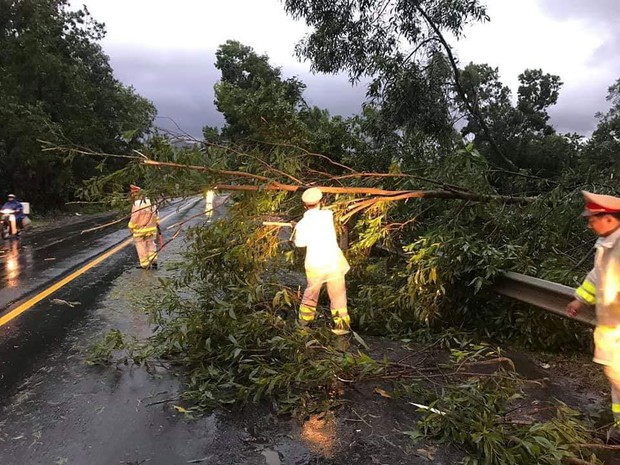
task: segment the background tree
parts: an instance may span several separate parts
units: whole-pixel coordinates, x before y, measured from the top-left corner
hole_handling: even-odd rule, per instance
[[[97,42],[105,36],[104,26],[92,19],[86,8],[75,11],[70,10],[68,0],[0,0],[0,175],[1,195],[11,191],[39,206],[56,207],[72,197],[76,188],[84,180],[108,168],[89,158],[75,158],[69,163],[41,152],[38,139],[64,144],[68,143],[110,153],[124,152],[135,147],[150,128],[156,111],[152,104],[115,79],[107,57]],[[109,169],[119,168],[119,161],[112,161]]]
[[[605,113],[598,113],[599,122],[591,137],[585,145],[583,152],[582,162],[579,169],[580,173],[587,174],[588,181],[594,181],[601,178],[605,184],[617,194],[620,190],[615,186],[617,181],[614,177],[620,172],[620,78],[608,90],[607,100],[611,103],[610,109]]]
[[[556,179],[569,167],[574,166],[578,152],[577,140],[572,135],[558,135],[549,122],[548,108],[557,102],[561,82],[558,76],[543,73],[542,70],[525,70],[519,77],[519,85],[516,106],[512,101],[512,94],[509,88],[500,82],[498,69],[487,65],[470,63],[461,71],[461,83],[466,93],[474,102],[478,112],[482,115],[495,142],[511,159],[518,168],[530,171],[537,176]],[[461,102],[458,106],[463,113],[466,123],[460,132],[463,136],[472,138],[478,150],[484,155],[492,152],[493,148],[488,139],[488,133],[480,127],[478,119],[469,115]],[[509,185],[512,181],[503,183]]]
[[[221,79],[215,86],[215,107],[225,116],[226,124],[222,130],[222,136],[232,142],[241,142],[248,139],[263,140],[276,137],[282,140],[297,138],[299,133],[299,121],[296,115],[299,109],[306,104],[301,97],[306,85],[295,78],[281,79],[281,70],[270,65],[266,55],[258,56],[252,48],[235,41],[228,41],[217,49],[215,66],[221,71]]]
[[[425,86],[416,85],[424,68],[437,65],[437,53],[443,54],[451,71],[451,81],[463,105],[485,133],[492,148],[485,156],[498,165],[514,169],[515,165],[495,142],[484,118],[477,110],[474,100],[466,94],[461,84],[457,61],[445,37],[447,33],[459,39],[467,23],[488,20],[484,6],[478,0],[422,0],[414,2],[395,2],[379,0],[337,0],[327,3],[321,0],[284,0],[286,12],[297,19],[304,19],[314,30],[298,44],[297,52],[300,57],[310,60],[314,70],[331,73],[347,71],[352,81],[357,81],[364,76],[370,76],[372,80],[369,89],[369,95],[400,87],[397,82],[404,79],[404,83],[413,80],[407,88],[409,95],[408,101],[426,101]],[[433,78],[432,96],[440,94],[437,80]],[[419,115],[424,118],[435,113],[429,112]],[[440,109],[443,102],[435,101]],[[446,115],[445,110],[438,113]]]
[[[353,140],[346,120],[341,117],[331,117],[327,110],[309,106],[302,97],[306,85],[295,77],[283,78],[280,69],[271,65],[267,55],[257,55],[253,49],[236,41],[228,41],[216,51],[216,67],[221,70],[221,79],[215,86],[215,104],[227,121],[220,134],[212,128],[206,127],[202,130],[208,142],[227,143],[249,150],[260,150],[271,152],[274,157],[285,156],[292,146],[301,147],[309,151],[327,154],[332,161],[338,162],[352,150]],[[315,168],[323,167],[326,161],[316,158]]]
[[[533,132],[537,132],[547,135],[556,132],[548,123],[550,117],[546,109],[557,103],[560,89],[563,83],[560,80],[559,76],[548,74],[543,74],[541,69],[530,70],[526,69],[523,73],[519,75],[519,82],[517,108],[525,117],[525,121],[524,126]]]

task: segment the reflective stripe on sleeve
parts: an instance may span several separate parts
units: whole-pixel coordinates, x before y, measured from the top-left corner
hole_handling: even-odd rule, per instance
[[[596,303],[596,289],[594,285],[590,282],[586,280],[582,284],[576,291],[575,294],[578,299],[588,304],[593,305]]]
[[[593,295],[595,295],[596,291],[596,288],[594,284],[587,280],[586,280],[582,283],[581,287],[582,287],[588,292]]]

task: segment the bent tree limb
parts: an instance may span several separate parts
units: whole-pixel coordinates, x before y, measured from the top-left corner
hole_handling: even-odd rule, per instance
[[[459,95],[466,106],[470,114],[475,118],[482,129],[495,154],[501,163],[506,167],[514,171],[518,171],[518,167],[509,159],[505,155],[497,143],[491,132],[485,119],[478,109],[470,100],[462,86],[459,76],[460,72],[451,48],[440,30],[435,23],[429,16],[419,3],[415,3],[415,8],[422,16],[433,30],[446,52],[454,75],[455,86]]]
[[[480,202],[498,202],[510,204],[523,204],[533,202],[538,197],[523,197],[483,194],[480,194],[452,185],[437,181],[433,182],[446,188],[433,190],[391,190],[369,187],[344,187],[311,185],[314,187],[319,187],[324,193],[375,196],[374,198],[360,199],[354,208],[363,208],[379,202],[391,202],[416,198],[453,199]],[[188,169],[194,171],[209,173],[233,180],[237,178],[256,181],[258,184],[216,184],[213,188],[225,191],[259,191],[263,190],[295,192],[303,190],[309,186],[280,183],[267,176],[257,174],[244,171],[222,170],[200,165],[191,165],[179,163],[153,160],[138,152],[140,156],[131,158],[137,159],[138,163],[149,166],[182,169]],[[390,177],[394,175],[382,173],[356,173],[341,178],[352,177],[356,178],[365,177]],[[93,155],[116,156],[112,154],[104,154],[86,150],[77,152],[84,155]],[[62,147],[49,147],[45,150],[54,150],[67,149]],[[432,181],[425,178],[419,178],[427,182]],[[278,169],[275,174],[283,174]],[[397,177],[409,176],[401,174]],[[269,165],[267,171],[271,171]],[[334,180],[339,178],[334,176]]]
[[[497,201],[505,203],[521,204],[533,202],[537,197],[519,197],[495,195],[488,195],[463,192],[458,192],[447,190],[410,190],[394,191],[382,189],[362,187],[343,187],[321,186],[314,185],[311,187],[319,187],[323,193],[342,194],[374,195],[383,197],[372,200],[379,201],[396,201],[417,198],[456,199],[482,202]],[[236,185],[220,184],[213,186],[219,190],[234,191],[261,191],[263,190],[296,192],[305,189],[305,186],[287,185],[279,183],[272,183],[264,185]]]
[[[495,195],[479,194],[457,188],[457,186],[448,185],[448,189],[436,190],[390,190],[368,187],[341,187],[312,185],[320,188],[324,193],[341,194],[374,195],[383,197],[376,200],[387,201],[396,201],[417,198],[457,199],[481,202],[498,201],[503,203],[520,204],[533,202],[537,197],[522,197]],[[259,191],[263,190],[296,192],[309,186],[285,184],[273,181],[268,177],[247,172],[237,171],[218,170],[204,166],[165,162],[145,159],[140,162],[145,165],[194,170],[204,172],[208,172],[225,176],[247,178],[266,183],[262,185],[244,185],[218,184],[213,187],[219,190],[236,191]],[[354,177],[367,176],[381,176],[381,173],[359,173]]]

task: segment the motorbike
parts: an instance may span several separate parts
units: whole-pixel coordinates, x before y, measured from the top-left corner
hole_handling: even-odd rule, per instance
[[[15,214],[15,210],[9,209],[2,209],[0,212],[0,233],[3,240],[9,239],[12,236],[17,237],[21,234],[22,228],[26,225],[25,221],[26,217],[23,218],[21,228],[18,224],[17,219]]]

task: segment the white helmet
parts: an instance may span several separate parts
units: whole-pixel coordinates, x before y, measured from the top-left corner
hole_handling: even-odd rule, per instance
[[[316,205],[322,198],[322,192],[319,188],[313,187],[304,191],[302,195],[302,200],[306,205],[311,206]]]

